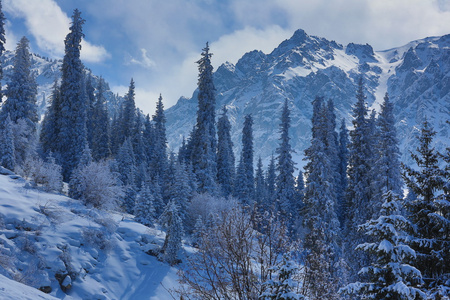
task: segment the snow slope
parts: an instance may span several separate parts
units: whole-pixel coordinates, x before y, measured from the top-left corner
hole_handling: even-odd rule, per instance
[[[165,234],[157,229],[148,228],[133,221],[132,216],[86,208],[80,202],[61,195],[47,193],[31,188],[25,180],[15,175],[0,175],[0,274],[5,275],[0,278],[0,299],[54,299],[50,296],[63,299],[171,299],[167,289],[177,285],[177,269],[159,261],[153,256],[146,254],[148,250],[161,247]],[[72,286],[65,294],[57,279],[62,280],[67,276],[71,276]],[[49,297],[36,289],[50,286],[52,291]],[[16,282],[10,283],[12,278],[35,288],[23,288]]]

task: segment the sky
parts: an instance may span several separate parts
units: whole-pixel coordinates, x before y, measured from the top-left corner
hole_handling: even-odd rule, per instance
[[[173,106],[181,96],[190,97],[196,88],[198,71],[196,63],[205,44],[209,42],[213,65],[216,70],[225,61],[235,64],[242,55],[256,49],[268,54],[284,40],[290,38],[296,29],[303,29],[310,35],[324,37],[344,45],[351,42],[372,45],[375,50],[384,50],[404,45],[411,41],[431,36],[450,34],[450,0],[445,0],[2,0],[3,9],[6,19],[6,48],[13,51],[22,36],[26,36],[30,41],[31,51],[50,58],[62,58],[64,54],[64,39],[68,32],[73,11],[77,7],[86,21],[83,28],[85,38],[82,44],[82,61],[96,75],[103,76],[114,92],[125,95],[132,77],[136,85],[136,105],[146,113],[153,114],[157,99],[161,93],[166,108]]]

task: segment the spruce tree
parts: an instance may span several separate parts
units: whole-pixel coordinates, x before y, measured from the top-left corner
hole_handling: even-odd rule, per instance
[[[425,294],[417,288],[417,283],[421,282],[421,274],[419,270],[409,264],[416,259],[416,252],[408,246],[409,234],[412,230],[412,225],[400,212],[400,200],[399,196],[391,191],[387,191],[383,196],[384,200],[379,217],[371,220],[360,227],[371,237],[372,242],[368,242],[358,245],[357,250],[361,250],[369,253],[375,260],[368,266],[362,268],[360,272],[365,279],[365,282],[356,282],[348,285],[340,291],[346,294],[352,295],[364,299],[389,299],[410,300],[427,299]]]
[[[79,10],[75,9],[72,17],[72,21],[69,32],[65,39],[65,53],[61,69],[60,106],[58,110],[60,114],[56,125],[59,129],[56,148],[60,163],[63,169],[63,177],[67,180],[75,167],[78,165],[78,161],[87,141],[86,123],[87,113],[87,104],[84,79],[83,65],[80,58],[81,45],[81,41],[84,36],[82,31],[82,27],[85,21],[81,18],[81,14]]]
[[[14,171],[16,163],[15,149],[13,133],[13,128],[12,130],[13,124],[11,119],[8,114],[6,118],[2,123],[3,123],[0,129],[0,164],[7,169]]]
[[[227,110],[224,105],[222,114],[218,121],[218,133],[217,156],[217,181],[220,186],[222,194],[225,198],[232,194],[235,175],[235,158],[233,150],[233,144],[231,140],[231,125],[228,119],[227,114]]]
[[[359,253],[354,256],[353,250],[357,245],[363,243],[366,239],[361,232],[357,232],[358,226],[363,224],[369,220],[373,215],[372,204],[372,167],[373,159],[370,139],[371,135],[369,123],[367,106],[365,101],[366,97],[364,93],[362,79],[360,79],[358,85],[356,96],[357,101],[353,108],[353,122],[354,129],[350,132],[350,136],[348,168],[348,186],[346,194],[347,206],[346,230],[348,238],[346,242],[348,245],[348,260],[352,269],[352,274],[355,275],[362,266],[367,264],[367,256],[363,253]]]
[[[334,184],[334,167],[327,151],[326,143],[328,134],[327,123],[328,108],[323,103],[323,99],[317,96],[313,103],[312,134],[311,146],[305,150],[305,158],[308,162],[305,168],[307,178],[304,199],[303,222],[305,229],[304,246],[307,253],[305,264],[308,279],[304,284],[309,286],[309,296],[314,299],[332,299],[336,298],[337,288],[337,271],[334,266],[339,250],[338,242],[339,224],[336,213],[336,192]]]
[[[346,222],[347,203],[346,202],[346,192],[348,184],[347,174],[348,158],[349,155],[348,150],[348,146],[349,142],[348,137],[348,131],[345,123],[345,119],[342,119],[339,135],[338,161],[338,172],[337,191],[336,189],[337,197],[337,210],[338,218],[342,228]]]
[[[267,200],[266,207],[270,208],[271,209],[275,209],[276,191],[276,170],[275,159],[273,155],[272,154],[269,164],[266,175],[267,195]]]
[[[6,42],[5,35],[5,17],[2,8],[2,4],[0,0],[0,57],[2,56],[5,50],[5,48],[4,46]],[[3,69],[0,65],[0,83],[3,78]],[[2,101],[3,95],[1,86],[1,82],[0,84],[0,104]]]
[[[160,94],[157,104],[155,114],[153,118],[154,129],[153,148],[152,156],[150,162],[150,167],[153,174],[150,176],[154,179],[157,175],[159,178],[163,178],[167,168],[168,162],[167,153],[167,149],[166,126],[165,128],[166,119],[164,110],[164,106],[162,101],[162,97]]]
[[[216,163],[216,151],[217,147],[215,123],[215,107],[216,103],[215,94],[215,89],[213,79],[213,68],[211,64],[211,55],[208,44],[203,50],[201,59],[197,61],[199,73],[198,80],[198,102],[197,119],[193,136],[192,141],[191,161],[198,181],[198,192],[204,193],[215,194],[218,192],[216,182],[217,167]]]
[[[15,51],[14,66],[6,91],[7,100],[2,107],[2,114],[5,118],[9,113],[11,120],[16,124],[20,118],[24,120],[32,133],[35,133],[38,120],[36,100],[37,90],[37,85],[34,76],[31,71],[31,55],[29,51],[29,40],[25,37],[23,37],[18,43]]]
[[[251,115],[246,115],[245,118],[242,134],[242,149],[239,163],[235,183],[235,195],[243,204],[247,205],[251,205],[254,199],[254,179],[253,156],[253,130],[252,128],[253,124],[253,120]]]
[[[56,79],[53,86],[52,93],[50,99],[50,104],[47,109],[46,113],[41,126],[40,139],[40,144],[41,150],[45,156],[50,153],[54,153],[56,160],[59,161],[58,157],[59,157],[57,145],[57,141],[59,133],[59,129],[57,125],[61,117],[61,103],[60,90]]]
[[[92,138],[92,155],[94,160],[98,161],[102,159],[105,159],[111,155],[110,146],[110,127],[108,113],[105,96],[105,83],[103,78],[100,78],[98,82],[97,91],[92,117],[93,118],[92,125],[93,123]]]
[[[158,258],[172,265],[176,264],[178,261],[178,253],[181,248],[181,244],[183,232],[183,228],[181,219],[179,215],[179,210],[176,204],[171,200],[167,205],[159,220],[163,228],[166,232],[166,236],[164,242],[161,252]]]
[[[423,287],[424,291],[430,292],[440,286],[449,293],[448,279],[450,268],[447,260],[449,256],[448,252],[450,240],[448,233],[449,224],[448,199],[448,192],[445,191],[445,174],[439,166],[439,155],[432,146],[433,138],[436,133],[431,127],[427,120],[425,121],[421,129],[421,135],[418,137],[419,141],[419,146],[416,153],[410,154],[417,166],[413,168],[403,165],[404,170],[403,177],[407,185],[416,195],[416,199],[407,203],[408,215],[416,230],[410,242],[411,247],[416,251],[416,257],[414,266],[418,268],[421,272],[425,283]]]
[[[263,166],[261,157],[258,158],[256,173],[255,176],[255,201],[258,207],[261,212],[266,211],[267,211],[268,207],[267,206],[267,187],[264,176]]]
[[[290,126],[290,113],[287,99],[286,99],[282,110],[280,128],[280,144],[277,150],[277,167],[278,175],[276,179],[276,183],[278,207],[281,215],[288,219],[293,210],[293,208],[297,206],[298,199],[295,198],[295,190],[294,163],[292,157],[292,148],[290,144],[289,130]]]
[[[154,222],[155,215],[154,206],[154,198],[149,187],[144,184],[136,199],[135,209],[134,207],[135,220],[140,223],[147,226],[153,226]]]
[[[85,189],[83,177],[82,170],[92,162],[92,158],[91,151],[86,143],[79,161],[77,166],[72,173],[69,183],[69,190],[68,194],[71,198],[85,201],[85,199],[82,199],[84,193],[83,193]]]
[[[400,195],[402,194],[402,181],[401,176],[400,153],[395,125],[394,109],[394,105],[389,99],[387,92],[384,99],[384,101],[381,106],[381,112],[377,120],[378,131],[377,148],[377,160],[375,163],[378,174],[378,180],[377,189],[383,193],[387,191],[391,191],[395,194]]]

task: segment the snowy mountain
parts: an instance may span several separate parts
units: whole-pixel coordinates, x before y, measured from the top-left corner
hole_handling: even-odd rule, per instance
[[[278,146],[280,115],[283,102],[287,98],[290,104],[292,123],[291,134],[293,147],[296,151],[294,158],[301,167],[304,148],[309,146],[312,109],[312,100],[318,95],[334,101],[338,124],[343,117],[351,128],[351,107],[355,102],[356,84],[361,75],[364,79],[367,101],[370,107],[378,111],[386,90],[395,104],[399,137],[404,161],[409,161],[409,150],[415,149],[417,128],[427,118],[437,132],[437,148],[441,150],[448,144],[448,126],[445,122],[450,114],[450,35],[415,41],[401,47],[385,51],[374,51],[370,45],[360,45],[351,43],[346,46],[318,37],[309,35],[302,30],[297,30],[291,38],[283,42],[268,55],[256,50],[245,54],[236,64],[226,63],[218,67],[215,73],[215,84],[217,91],[217,115],[220,115],[221,107],[226,106],[232,123],[232,136],[236,153],[240,153],[241,134],[245,114],[252,114],[254,121],[255,157],[261,156],[267,164],[268,159]],[[173,150],[180,146],[183,136],[187,137],[195,124],[197,104],[197,90],[190,99],[181,97],[176,105],[167,110],[167,129],[169,145]]]
[[[35,54],[31,54],[31,71],[34,75],[36,79],[38,93],[37,94],[38,115],[41,116],[41,122],[42,120],[50,100],[53,86],[55,80],[60,80],[61,76],[61,70],[62,60],[51,59]],[[4,74],[2,82],[2,89],[6,88],[10,75],[12,74],[14,61],[14,52],[10,51],[5,51],[0,60],[2,65]],[[109,111],[113,116],[118,110],[122,98],[114,94],[110,89],[108,85],[106,85],[105,99],[107,99]],[[91,76],[93,86],[96,87],[100,76],[92,75],[89,70],[86,70]]]
[[[171,299],[166,289],[176,286],[177,270],[149,255],[148,251],[162,245],[165,235],[162,231],[144,226],[133,221],[133,217],[129,215],[102,211],[84,206],[81,202],[58,194],[47,193],[30,187],[30,183],[20,177],[0,167],[0,299],[159,299]]]

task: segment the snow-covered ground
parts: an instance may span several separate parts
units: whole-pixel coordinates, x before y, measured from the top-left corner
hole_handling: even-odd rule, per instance
[[[101,211],[85,207],[82,203],[62,195],[47,193],[31,188],[25,180],[15,175],[0,175],[0,274],[6,275],[0,277],[0,299],[73,299],[172,299],[167,290],[177,285],[177,269],[159,261],[153,256],[148,255],[145,251],[160,247],[164,238],[164,233],[156,229],[149,228],[135,222],[130,215]],[[61,281],[72,281],[71,288],[64,293],[57,278]],[[50,286],[52,291],[48,294],[41,293],[37,288]],[[32,286],[26,288],[22,283]]]

